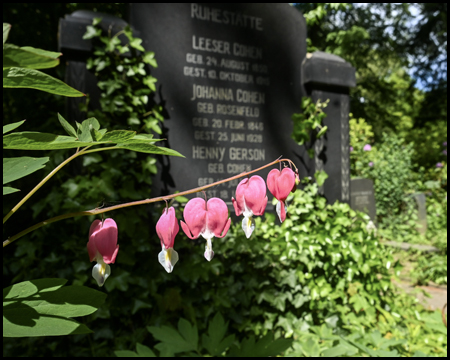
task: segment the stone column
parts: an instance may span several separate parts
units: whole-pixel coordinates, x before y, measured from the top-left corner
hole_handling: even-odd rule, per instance
[[[349,88],[356,86],[355,68],[338,56],[318,51],[313,53],[308,53],[302,65],[302,74],[303,84],[307,93],[315,103],[318,100],[325,101],[329,99],[328,106],[323,110],[327,115],[323,123],[329,128],[324,137],[315,141],[314,146],[315,152],[314,171],[324,170],[329,176],[320,190],[330,204],[337,200],[348,203],[350,202],[350,169],[349,146]]]
[[[58,48],[63,54],[62,60],[66,62],[66,74],[65,82],[76,89],[90,95],[90,104],[92,108],[100,108],[99,102],[100,92],[97,86],[97,80],[93,72],[86,70],[86,62],[93,52],[93,48],[92,41],[83,39],[87,26],[92,24],[93,19],[97,17],[102,17],[101,28],[111,32],[111,34],[115,34],[129,24],[122,19],[111,15],[87,10],[78,10],[71,14],[66,16],[59,21],[58,41]],[[85,98],[68,98],[67,103],[69,116],[68,121],[81,121],[85,119],[87,115],[80,113],[79,104],[86,102]],[[126,41],[125,35],[121,35],[120,39]],[[135,35],[138,32],[134,31]]]

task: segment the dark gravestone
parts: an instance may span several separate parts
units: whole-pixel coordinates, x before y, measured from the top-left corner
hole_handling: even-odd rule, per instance
[[[316,170],[324,170],[330,175],[321,190],[329,202],[349,200],[348,88],[355,85],[354,69],[337,56],[318,52],[306,55],[306,26],[303,16],[294,8],[286,4],[218,4],[210,5],[188,4],[158,4],[149,3],[130,5],[130,23],[135,34],[143,38],[145,49],[155,52],[159,67],[151,72],[158,80],[158,100],[164,106],[166,143],[161,144],[182,152],[187,158],[160,157],[158,175],[154,182],[153,195],[167,194],[200,186],[257,168],[281,156],[292,159],[299,168],[300,176],[313,175]],[[92,50],[91,41],[82,39],[84,30],[94,17],[103,17],[102,26],[114,33],[127,25],[124,20],[107,15],[86,11],[78,11],[60,20],[59,45],[68,64],[66,82],[91,96],[91,104],[98,104],[98,91],[95,77],[85,69],[85,62]],[[305,148],[296,144],[291,138],[292,128],[291,114],[300,112],[301,97],[307,94],[315,100],[332,100],[326,109],[327,117],[324,121],[329,130],[325,138],[312,143],[316,151],[315,159],[310,160]],[[219,196],[229,203],[239,180],[212,188],[207,196]],[[82,120],[76,99],[69,99],[70,119]],[[264,178],[271,169],[258,173]]]
[[[165,132],[162,137],[169,139],[166,145],[185,155],[187,159],[167,157],[160,162],[162,178],[155,181],[157,194],[198,187],[260,167],[282,156],[293,160],[300,168],[300,176],[309,175],[308,164],[302,165],[300,158],[307,159],[306,151],[291,139],[293,126],[291,118],[292,114],[300,111],[302,93],[301,80],[301,63],[306,54],[306,27],[304,18],[296,9],[286,4],[174,4],[144,3],[130,5],[130,24],[140,31],[144,48],[155,52],[159,67],[151,73],[158,79],[158,93],[166,111]],[[239,179],[207,191],[208,197],[214,196],[223,198],[229,205]],[[270,169],[257,173],[265,179]]]
[[[333,203],[337,200],[348,203],[350,199],[350,169],[349,146],[349,88],[356,86],[355,68],[338,56],[321,52],[315,52],[306,56],[302,70],[303,81],[307,92],[314,102],[318,100],[324,101],[328,99],[330,100],[324,111],[327,115],[323,122],[329,129],[324,137],[315,141],[314,147],[315,151],[314,167],[315,171],[323,170],[328,174],[329,178],[319,190],[327,199],[329,203]]]
[[[369,215],[372,221],[376,224],[376,212],[374,191],[373,182],[371,179],[365,179],[362,178],[358,179],[351,179],[351,196],[350,205],[353,210],[361,211]]]
[[[86,26],[91,25],[94,17],[102,17],[101,26],[103,30],[112,32],[110,34],[115,34],[124,29],[127,24],[124,20],[108,14],[95,12],[86,10],[78,10],[71,14],[64,17],[64,19],[60,19],[59,24],[58,48],[63,54],[63,59],[66,63],[66,76],[65,83],[84,93],[89,94],[92,108],[100,108],[99,100],[100,96],[100,92],[97,86],[97,80],[92,72],[87,71],[86,66],[87,59],[92,56],[93,48],[91,40],[83,40],[82,38],[86,31]],[[85,120],[85,115],[80,110],[80,105],[86,102],[86,98],[72,98],[67,101],[68,109],[68,119],[72,122]],[[122,34],[119,38],[126,42],[126,36]],[[134,28],[135,35],[138,34]]]
[[[421,193],[418,193],[413,195],[414,199],[415,199],[418,219],[417,222],[417,230],[421,235],[425,235],[427,230],[427,218],[426,203],[426,199],[425,194]]]

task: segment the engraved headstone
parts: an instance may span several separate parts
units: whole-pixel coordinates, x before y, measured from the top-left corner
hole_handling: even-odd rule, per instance
[[[306,23],[301,13],[288,4],[178,4],[145,3],[130,5],[128,21],[136,35],[142,38],[146,50],[155,52],[159,67],[150,71],[158,79],[156,100],[164,107],[163,138],[168,139],[158,145],[172,147],[187,158],[159,157],[159,171],[154,181],[153,196],[162,195],[201,186],[257,168],[282,156],[293,160],[299,168],[300,177],[311,176],[318,170],[325,170],[329,176],[321,190],[330,204],[337,200],[349,202],[350,195],[348,115],[349,111],[348,90],[355,85],[355,70],[340,57],[320,52],[306,55]],[[92,50],[91,41],[82,39],[84,30],[94,17],[103,17],[102,26],[113,31],[123,28],[128,23],[121,19],[89,11],[77,11],[60,20],[59,45],[67,63],[66,82],[91,95],[91,104],[98,104],[98,91],[93,74],[85,69],[85,62]],[[310,159],[305,147],[297,145],[291,138],[293,126],[291,116],[301,111],[301,96],[311,96],[314,101],[330,99],[324,123],[329,129],[325,137],[308,145],[316,149],[316,157]],[[220,197],[230,205],[238,180],[210,189],[206,195]],[[68,99],[71,112],[80,120],[76,101]],[[265,178],[270,169],[257,173]]]
[[[353,210],[361,211],[369,215],[372,221],[376,223],[376,211],[374,191],[373,182],[371,179],[358,178],[351,180],[351,198],[350,205]]]
[[[291,118],[292,114],[300,111],[301,98],[303,94],[301,84],[301,63],[306,54],[306,25],[303,17],[296,9],[286,4],[177,4],[144,3],[130,5],[130,24],[140,31],[144,47],[155,52],[159,67],[152,72],[161,86],[158,93],[166,111],[166,133],[161,136],[168,139],[167,145],[185,155],[187,159],[166,157],[160,164],[164,178],[155,181],[158,193],[165,193],[201,186],[257,168],[282,156],[299,163],[301,176],[309,175],[307,169],[298,161],[299,157],[308,158],[304,150],[291,139],[293,126]],[[239,180],[207,190],[207,195],[219,197],[229,203]],[[257,174],[265,178],[270,168]]]

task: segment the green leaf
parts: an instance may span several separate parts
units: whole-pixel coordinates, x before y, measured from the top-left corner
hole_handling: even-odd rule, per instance
[[[13,130],[23,124],[26,120],[22,120],[22,121],[10,124],[3,126],[3,134],[7,133],[8,132]]]
[[[195,325],[193,326],[186,320],[182,318],[181,317],[178,323],[178,329],[180,333],[186,340],[188,342],[193,346],[195,351],[197,351],[198,345],[198,333],[197,328]]]
[[[140,357],[135,352],[128,350],[117,350],[113,353],[118,357]]]
[[[7,23],[3,23],[3,45],[4,45],[8,37],[11,27],[11,25]]]
[[[145,52],[144,56],[143,57],[143,62],[149,64],[155,68],[159,67],[158,66],[155,57],[154,59],[155,53],[150,51],[151,52]]]
[[[143,357],[156,357],[156,356],[152,350],[148,347],[139,343],[137,343],[136,346],[136,351],[138,355],[138,356]]]
[[[240,349],[236,351],[236,349],[230,354],[231,356],[248,357],[262,357],[275,356],[279,355],[284,351],[288,349],[292,344],[293,339],[281,339],[273,340],[273,333],[269,333],[256,342],[254,336],[250,336],[250,338],[243,340],[240,346]]]
[[[12,67],[7,69],[3,70],[3,88],[30,88],[68,97],[80,97],[86,95],[74,89],[63,82],[44,73],[34,69]]]
[[[222,354],[234,341],[235,335],[230,335],[224,339],[228,326],[228,321],[226,324],[220,313],[217,313],[214,317],[209,323],[208,330],[208,335],[203,334],[202,339],[202,343],[203,347],[207,350],[211,356],[218,356]]]
[[[88,25],[86,28],[86,32],[83,36],[82,39],[85,40],[91,39],[93,38],[101,35],[101,29],[98,29],[91,25]]]
[[[338,345],[324,350],[322,356],[325,357],[339,357],[343,355],[352,355],[347,353],[349,350],[350,349],[346,346],[341,344]],[[355,348],[356,352],[358,351]],[[351,353],[354,354],[354,353],[355,352]]]
[[[83,142],[74,140],[74,138],[70,136],[60,136],[53,134],[34,132],[19,132],[7,135],[3,137],[3,148],[7,149],[28,150],[47,150],[64,149],[75,148],[92,145],[92,142]]]
[[[13,285],[3,290],[3,337],[48,336],[88,333],[93,332],[85,326],[70,318],[73,317],[89,315],[105,302],[106,295],[102,292],[81,286],[62,286],[68,281],[64,279],[38,279],[24,282]]]
[[[102,142],[122,143],[134,138],[136,134],[136,132],[134,131],[122,130],[112,130],[114,131],[107,132],[102,138]]]
[[[77,134],[74,128],[70,125],[69,121],[68,123],[58,112],[58,119],[61,124],[66,132],[71,136],[77,138]]]
[[[178,331],[171,327],[165,326],[159,327],[147,327],[148,331],[153,335],[153,337],[162,342],[154,346],[159,350],[167,354],[171,353],[173,354],[181,352],[192,351],[196,350],[197,344],[192,343],[182,336]]]
[[[79,140],[83,142],[93,142],[96,135],[95,131],[97,131],[100,129],[100,125],[97,119],[95,118],[88,118],[82,122],[80,131],[79,136]]]
[[[316,138],[318,139],[322,137],[326,132],[328,130],[327,126],[323,126],[319,132],[317,133]]]
[[[314,175],[314,176],[316,180],[318,185],[321,186],[323,185],[325,181],[328,177],[328,175],[325,171],[321,170],[322,171],[317,171]]]
[[[21,178],[26,176],[40,169],[42,169],[49,160],[49,157],[38,158],[28,157],[22,157],[18,158],[3,158],[3,184],[5,184]]]
[[[164,147],[158,147],[154,145],[143,143],[133,143],[131,144],[119,144],[118,143],[117,148],[122,148],[139,152],[156,154],[172,156],[185,157],[173,149],[169,149]]]
[[[16,189],[11,187],[3,187],[3,195],[5,195],[20,191],[20,189]]]
[[[58,57],[62,54],[29,47],[24,47],[20,48],[13,45],[4,46],[3,53],[3,69],[14,67],[26,68],[33,69],[43,69],[56,67],[59,63]]]

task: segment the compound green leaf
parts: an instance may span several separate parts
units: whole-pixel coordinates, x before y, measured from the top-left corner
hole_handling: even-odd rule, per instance
[[[117,350],[113,353],[118,357],[140,357],[134,351],[126,350]]]
[[[106,294],[83,286],[62,286],[68,281],[64,279],[39,279],[23,282],[13,285],[3,290],[3,336],[8,337],[41,336],[49,336],[87,333],[93,332],[83,325],[70,318],[74,317],[89,315],[105,302]]]
[[[204,348],[208,350],[209,354],[212,356],[217,356],[221,354],[225,349],[231,345],[234,340],[234,335],[231,335],[224,339],[228,326],[228,321],[226,324],[220,313],[217,313],[214,317],[209,323],[208,328],[208,335],[204,334],[202,337],[202,344]]]
[[[19,179],[28,175],[40,169],[42,169],[49,160],[48,157],[39,158],[27,157],[21,157],[19,158],[3,158],[3,184]]]
[[[182,318],[181,317],[178,323],[178,330],[183,337],[189,343],[194,347],[194,350],[197,350],[198,344],[198,331],[196,325],[192,326],[188,321]]]
[[[74,89],[63,82],[38,70],[18,67],[13,67],[3,70],[3,88],[30,88],[68,97],[80,97],[86,95]]]
[[[159,327],[147,327],[148,331],[153,335],[153,337],[161,342],[155,346],[157,349],[166,354],[171,353],[176,353],[196,350],[197,345],[190,342],[181,335],[178,331],[171,327],[165,326]]]
[[[142,344],[138,343],[136,345],[136,351],[139,357],[156,357],[153,351],[148,347]]]

